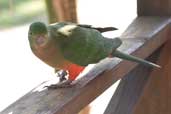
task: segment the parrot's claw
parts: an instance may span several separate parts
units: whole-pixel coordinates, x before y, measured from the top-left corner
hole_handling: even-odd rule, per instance
[[[53,84],[49,86],[44,86],[47,87],[48,89],[52,89],[63,88],[68,88],[72,86],[72,83],[71,85],[72,81],[70,80],[67,80],[60,82],[56,84]]]
[[[63,70],[59,73],[57,73],[57,77],[59,77],[59,81],[62,82],[68,79],[66,77],[68,74],[66,70]]]

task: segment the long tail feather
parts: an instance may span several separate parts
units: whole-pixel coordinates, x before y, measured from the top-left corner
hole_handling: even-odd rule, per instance
[[[125,53],[121,52],[117,50],[113,52],[112,55],[112,56],[120,58],[126,60],[136,62],[147,66],[160,68],[162,67],[156,64],[142,59],[131,55],[129,55]]]

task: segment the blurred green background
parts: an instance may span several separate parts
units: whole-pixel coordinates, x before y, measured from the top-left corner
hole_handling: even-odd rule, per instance
[[[46,20],[46,11],[45,2],[42,1],[44,0],[0,0],[0,29],[4,29],[18,25],[20,25],[28,22],[28,23],[33,21],[37,19]]]

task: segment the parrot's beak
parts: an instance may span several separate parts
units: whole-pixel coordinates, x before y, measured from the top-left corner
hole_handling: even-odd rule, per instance
[[[45,46],[48,42],[48,36],[44,34],[39,35],[35,36],[35,39],[34,37],[36,45],[40,47],[41,47]]]
[[[40,45],[44,43],[45,41],[45,40],[44,36],[38,36],[36,39],[36,43]]]

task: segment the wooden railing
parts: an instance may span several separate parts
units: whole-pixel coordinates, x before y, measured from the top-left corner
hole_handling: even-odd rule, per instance
[[[171,80],[170,76],[171,72],[168,68],[171,68],[171,42],[170,38],[171,28],[171,18],[168,16],[156,16],[159,14],[154,11],[159,11],[160,5],[158,6],[158,3],[168,3],[169,5],[166,4],[169,8],[164,8],[160,14],[170,14],[168,10],[169,10],[170,6],[169,1],[171,2],[171,0],[157,0],[159,1],[152,0],[138,0],[138,5],[141,9],[138,10],[138,16],[121,36],[124,43],[119,49],[127,53],[143,58],[145,58],[158,64],[163,67],[160,69],[154,69],[136,64],[134,63],[117,59],[106,59],[97,64],[88,74],[75,82],[76,84],[71,88],[60,89],[52,90],[48,90],[43,88],[45,84],[44,82],[1,112],[1,114],[75,114],[77,113],[106,90],[108,88],[118,80],[122,79],[118,87],[104,113],[105,114],[171,114],[171,109],[168,107],[171,106],[170,98],[171,95],[169,91],[171,87],[169,83]],[[151,11],[146,15],[154,15],[152,16],[146,16],[145,10],[143,10],[144,6],[147,2],[145,1],[148,1],[148,9]],[[151,7],[149,5],[153,5],[152,1],[156,3],[157,5],[151,8],[157,9],[155,10],[150,10]]]

